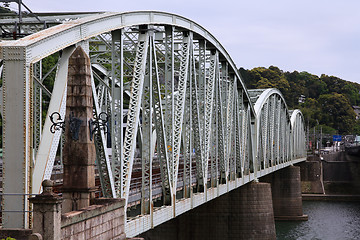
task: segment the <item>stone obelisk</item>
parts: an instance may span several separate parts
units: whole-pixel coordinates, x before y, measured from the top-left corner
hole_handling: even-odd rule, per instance
[[[94,198],[95,186],[95,173],[94,171],[96,155],[94,142],[90,141],[89,120],[93,118],[93,102],[91,82],[91,70],[89,57],[79,45],[69,59],[68,76],[67,93],[66,112],[65,119],[66,123],[65,128],[65,140],[63,164],[64,165],[63,188],[63,213],[80,209],[90,205],[90,200]]]

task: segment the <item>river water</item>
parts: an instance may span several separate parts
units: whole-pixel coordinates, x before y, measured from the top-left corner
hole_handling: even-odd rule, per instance
[[[286,222],[276,221],[276,232],[278,240],[353,240],[357,239],[360,240],[360,202],[336,202],[314,201],[303,201],[303,212],[308,215],[309,219],[308,221],[300,222]]]

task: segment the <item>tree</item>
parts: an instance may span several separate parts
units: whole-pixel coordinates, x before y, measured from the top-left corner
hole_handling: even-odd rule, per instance
[[[240,69],[241,74],[248,88],[276,88],[281,91],[289,108],[291,109],[300,108],[305,118],[305,120],[311,128],[318,124],[323,126],[324,128],[335,129],[342,133],[351,133],[357,124],[360,133],[360,123],[355,123],[355,114],[351,105],[360,105],[360,84],[346,81],[336,77],[323,74],[319,77],[307,72],[284,72],[273,65],[268,68],[258,67],[251,70]],[[301,95],[305,96],[305,103],[299,103],[299,99]]]
[[[316,99],[308,98],[307,98],[305,102],[300,108],[300,109],[303,114],[305,120],[310,127],[313,127],[317,125],[318,124],[317,121],[320,121],[321,117],[322,119],[322,114],[321,109],[317,100]]]
[[[261,67],[255,68],[247,72],[246,76],[247,82],[251,85],[247,87],[257,88],[255,89],[272,88],[276,88],[280,90],[283,94],[288,92],[290,86],[283,72],[278,68],[274,66],[270,66],[268,69],[263,67]]]
[[[352,133],[355,122],[355,114],[349,101],[344,95],[336,93],[332,93],[330,94],[325,94],[320,96],[319,101],[320,106],[322,114],[321,122],[333,128],[338,130],[340,133],[345,134]]]
[[[341,91],[342,94],[346,95],[349,100],[351,104],[352,105],[356,105],[360,104],[360,98],[359,89],[357,89],[355,85],[348,82],[342,86]]]
[[[354,127],[353,134],[360,135],[360,121],[358,120],[357,120],[354,125]]]

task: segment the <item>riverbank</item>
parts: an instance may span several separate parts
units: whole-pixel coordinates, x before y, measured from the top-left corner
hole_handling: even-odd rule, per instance
[[[358,202],[360,197],[360,157],[348,155],[345,151],[321,155],[323,156],[309,156],[306,162],[299,163],[301,171],[301,185],[303,196],[303,200],[309,200],[340,201],[354,201]]]

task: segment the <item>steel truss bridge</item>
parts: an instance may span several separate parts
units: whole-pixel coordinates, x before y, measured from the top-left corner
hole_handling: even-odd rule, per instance
[[[306,159],[304,121],[302,114],[299,110],[289,110],[281,93],[277,89],[247,90],[236,66],[227,52],[214,36],[198,24],[181,16],[163,12],[143,11],[138,12],[90,14],[80,18],[72,16],[47,18],[48,23],[52,18],[54,27],[41,30],[44,26],[42,22],[27,24],[23,19],[22,34],[32,34],[18,40],[0,42],[1,75],[2,83],[3,163],[2,221],[4,227],[29,227],[31,208],[27,199],[29,194],[40,193],[42,180],[50,178],[56,156],[61,155],[62,131],[50,132],[51,123],[49,115],[55,111],[65,118],[68,59],[76,46],[82,46],[91,58],[95,114],[105,112],[109,115],[108,132],[100,131],[94,138],[98,155],[96,160],[103,197],[126,199],[128,209],[136,202],[141,214],[127,218],[126,233],[128,237],[135,236],[198,206],[260,177]],[[11,20],[5,20],[2,29],[11,28]],[[48,80],[54,78],[53,86],[49,87]]]

